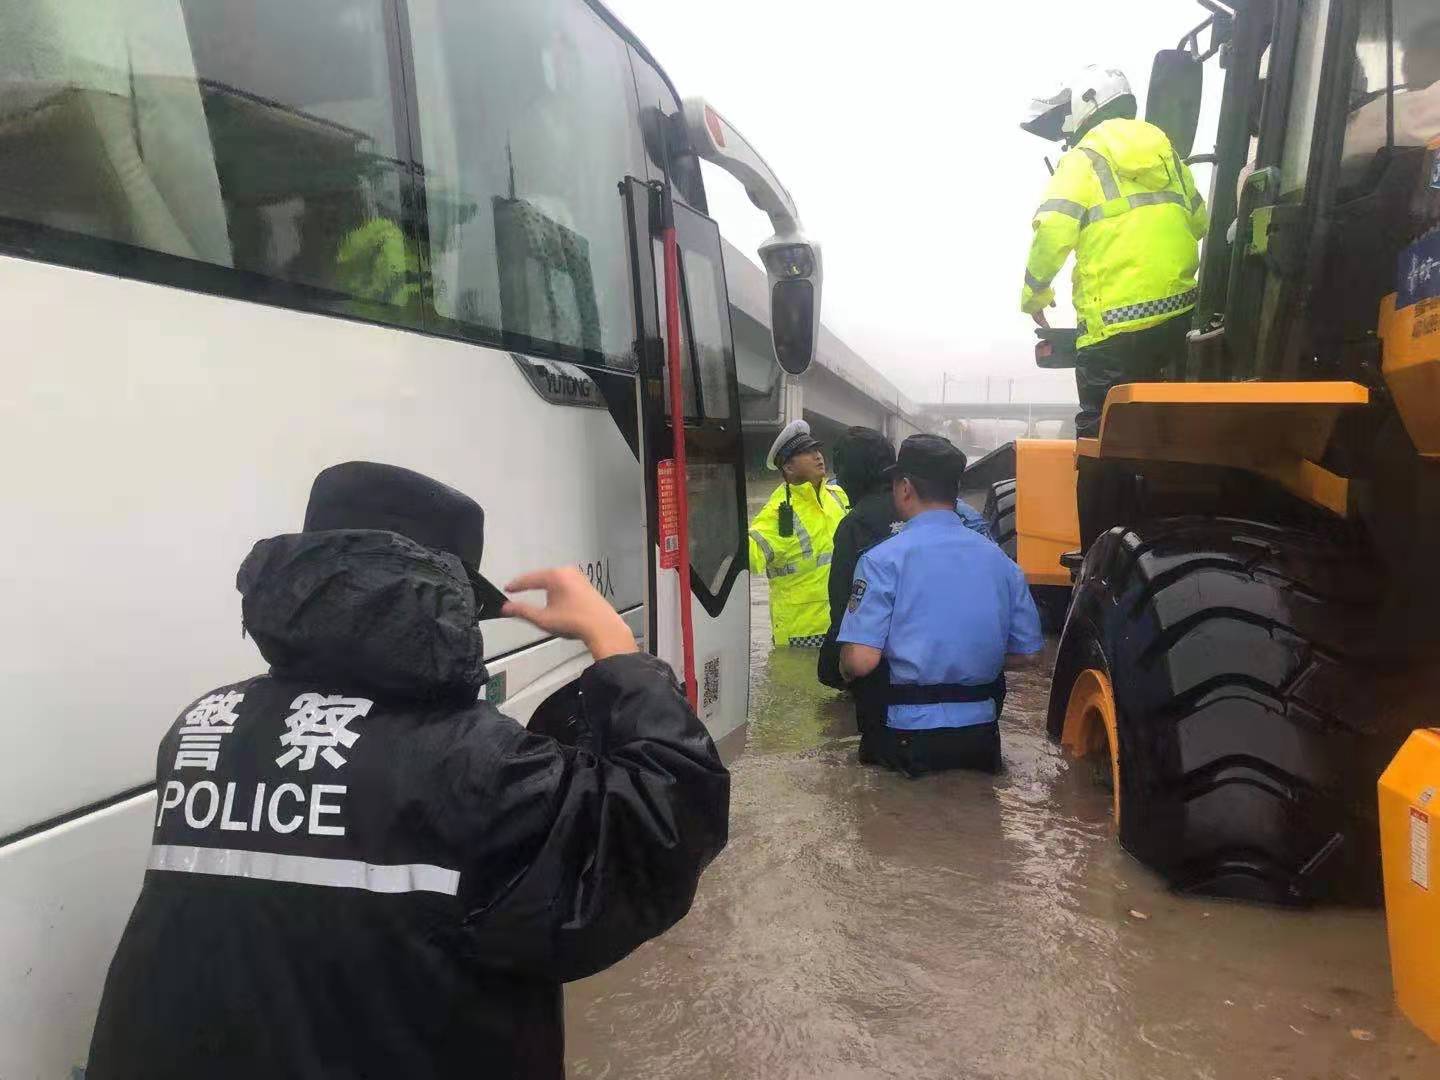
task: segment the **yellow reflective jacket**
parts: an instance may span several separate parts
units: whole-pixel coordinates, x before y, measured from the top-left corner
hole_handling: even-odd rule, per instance
[[[1021,307],[1027,314],[1041,311],[1055,299],[1051,283],[1074,250],[1073,297],[1080,324],[1079,347],[1096,344],[1117,334],[1144,329],[1193,308],[1197,300],[1198,242],[1208,229],[1208,213],[1192,176],[1161,129],[1140,120],[1112,119],[1099,124],[1060,160],[1033,221],[1034,236],[1026,268]]]
[[[349,232],[342,241],[336,256],[336,284],[352,298],[402,307],[418,300],[420,271],[419,257],[408,243],[400,226],[389,219],[375,218]]]
[[[749,563],[752,574],[765,574],[769,580],[772,633],[774,644],[819,647],[829,627],[828,581],[836,528],[849,510],[848,498],[838,485],[825,484],[818,495],[814,485],[806,483],[788,487],[795,520],[792,537],[779,536],[779,511],[786,499],[786,485],[781,484],[751,522],[749,534]]]

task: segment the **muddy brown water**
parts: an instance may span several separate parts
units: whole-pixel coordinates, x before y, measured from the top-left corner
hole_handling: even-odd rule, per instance
[[[753,585],[751,722],[744,752],[733,764],[731,843],[706,873],[689,917],[613,969],[567,988],[568,1060],[572,1078],[856,1078],[1176,1080],[1440,1078],[1440,1050],[1411,1027],[1392,1004],[1383,916],[1378,912],[1282,911],[1174,896],[1117,847],[1109,821],[1109,798],[1088,767],[1073,765],[1044,737],[1045,671],[1014,677],[1002,724],[1005,770],[999,778],[957,773],[914,781],[858,764],[851,707],[814,680],[814,652],[770,649],[764,583]]]

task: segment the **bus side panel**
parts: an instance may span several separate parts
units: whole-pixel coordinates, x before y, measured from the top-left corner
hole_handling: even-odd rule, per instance
[[[718,616],[711,616],[692,592],[691,603],[697,689],[696,702],[698,712],[727,760],[744,744],[739,735],[748,716],[751,655],[749,571],[742,571],[734,584],[728,600]],[[679,574],[674,570],[660,570],[657,574],[656,604],[657,654],[679,672],[683,670],[683,653],[679,614]],[[768,652],[768,635],[764,645]]]
[[[4,958],[5,977],[0,980],[0,1077],[62,1079],[84,1064],[105,974],[143,878],[156,800],[151,792],[0,849],[0,957]]]
[[[482,694],[488,700],[495,701],[506,715],[527,724],[535,711],[548,697],[579,676],[592,662],[590,655],[580,643],[564,639],[553,639],[486,665],[492,680]],[[636,607],[625,613],[625,621],[639,643],[644,633],[644,607]]]
[[[6,527],[0,534],[6,603],[0,606],[0,648],[8,668],[6,714],[0,725],[0,837],[108,798],[153,779],[156,742],[186,703],[214,687],[264,670],[264,662],[242,633],[235,572],[256,539],[298,529],[314,474],[339,461],[370,459],[415,468],[474,495],[487,511],[485,574],[501,584],[525,569],[569,563],[587,568],[619,610],[643,604],[647,538],[639,466],[610,412],[543,400],[508,354],[475,345],[0,257],[0,290],[7,319],[6,379],[0,393],[0,458],[7,462]],[[539,631],[504,619],[484,625],[488,657],[505,655],[540,640]],[[578,646],[566,642],[546,651],[558,667],[578,656]],[[510,680],[508,697],[526,689]]]

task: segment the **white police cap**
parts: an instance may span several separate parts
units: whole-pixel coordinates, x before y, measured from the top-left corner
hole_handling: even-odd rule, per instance
[[[767,468],[773,471],[779,470],[782,464],[795,454],[819,447],[820,443],[812,436],[810,426],[804,419],[797,419],[786,426],[779,434],[769,450],[766,461]]]

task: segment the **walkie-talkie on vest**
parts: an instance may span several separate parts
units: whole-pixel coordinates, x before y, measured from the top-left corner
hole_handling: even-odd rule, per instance
[[[794,510],[790,500],[790,486],[787,481],[785,485],[785,501],[778,509],[778,536],[785,538],[794,536]]]

